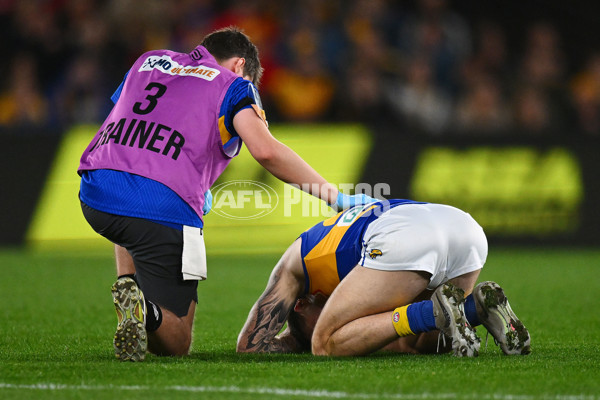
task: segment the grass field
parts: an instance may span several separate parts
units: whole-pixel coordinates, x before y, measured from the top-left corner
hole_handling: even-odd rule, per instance
[[[277,255],[227,255],[209,256],[209,280],[200,283],[193,350],[187,358],[160,358],[149,355],[144,363],[122,363],[113,359],[112,340],[116,320],[109,289],[114,277],[110,248],[69,251],[29,251],[8,249],[0,250],[0,399],[108,399],[131,398],[155,399],[174,398],[247,399],[251,398],[296,399],[504,399],[517,400],[540,399],[600,399],[600,250],[493,248],[480,279],[492,279],[502,283],[514,309],[532,333],[532,354],[525,357],[505,357],[491,340],[476,359],[460,359],[447,355],[423,356],[379,354],[360,358],[318,358],[308,355],[237,355],[234,350],[236,338],[251,305],[262,290]],[[485,328],[479,328],[478,334],[485,339]]]

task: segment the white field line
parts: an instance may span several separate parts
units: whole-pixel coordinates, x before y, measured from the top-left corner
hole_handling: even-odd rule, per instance
[[[300,396],[306,398],[347,399],[388,399],[411,400],[446,399],[470,399],[493,400],[532,400],[536,399],[547,400],[596,400],[600,398],[593,395],[574,395],[564,394],[535,396],[529,395],[495,394],[484,394],[480,393],[469,395],[453,393],[427,393],[429,392],[411,394],[378,393],[354,393],[338,391],[293,389],[266,387],[250,387],[246,388],[235,386],[168,386],[160,387],[148,386],[110,385],[73,385],[49,383],[25,384],[0,383],[0,389],[32,390],[47,391],[144,391],[154,391],[159,390],[163,391],[213,393],[252,394],[286,396]]]

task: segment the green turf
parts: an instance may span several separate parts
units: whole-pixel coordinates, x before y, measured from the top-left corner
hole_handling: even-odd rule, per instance
[[[193,350],[188,358],[160,358],[149,355],[144,363],[122,363],[113,359],[111,342],[116,320],[109,289],[114,279],[110,249],[71,252],[0,250],[0,399],[114,399],[119,397],[151,399],[177,398],[244,399],[248,398],[301,399],[326,398],[391,399],[544,399],[587,400],[600,398],[600,280],[600,250],[493,248],[480,280],[495,279],[504,287],[513,308],[532,333],[532,354],[525,357],[504,357],[491,340],[476,359],[460,359],[447,355],[421,356],[377,354],[369,357],[338,359],[316,358],[309,355],[238,355],[234,352],[235,340],[251,305],[263,288],[277,255],[215,256],[209,258],[209,280],[200,284]],[[485,328],[480,328],[478,333],[485,338]]]

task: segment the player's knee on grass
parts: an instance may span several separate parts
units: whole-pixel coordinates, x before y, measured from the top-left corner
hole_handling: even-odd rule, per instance
[[[314,355],[321,356],[329,356],[342,355],[337,353],[336,344],[331,333],[320,331],[315,330],[312,337],[311,344],[311,350]]]
[[[313,331],[311,342],[311,351],[314,355],[321,356],[326,356],[331,355],[331,347],[329,344],[333,332],[325,329],[323,325],[323,321],[318,321],[318,327],[317,325]]]
[[[326,345],[327,344],[327,340],[316,334],[313,334],[313,336],[311,344],[311,350],[314,355],[321,356],[326,356],[331,355],[330,351]]]

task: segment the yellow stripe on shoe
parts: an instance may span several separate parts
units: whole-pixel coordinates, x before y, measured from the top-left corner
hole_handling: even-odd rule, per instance
[[[115,352],[115,357],[123,361],[143,361],[147,350],[147,335],[145,327],[145,304],[143,292],[139,288],[134,280],[128,277],[124,277],[118,279],[113,285],[111,289],[118,320],[118,325],[114,336],[113,345]]]

